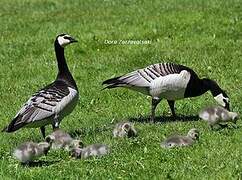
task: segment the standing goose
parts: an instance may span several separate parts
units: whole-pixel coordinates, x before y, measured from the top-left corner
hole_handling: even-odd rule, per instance
[[[8,132],[13,132],[21,128],[26,127],[40,127],[41,132],[44,138],[45,136],[45,125],[52,124],[53,129],[59,128],[59,125],[62,119],[67,115],[72,112],[78,101],[78,97],[79,95],[77,86],[74,79],[71,74],[67,65],[66,60],[64,54],[64,47],[67,45],[77,41],[67,34],[61,34],[56,37],[54,44],[55,50],[58,66],[58,74],[55,81],[37,92],[26,102],[7,127],[2,130]]]
[[[107,80],[102,83],[108,85],[103,89],[107,88],[109,89],[119,87],[123,87],[138,91],[144,94],[148,95],[152,97],[151,118],[151,122],[154,122],[155,112],[156,107],[163,98],[167,100],[173,116],[175,116],[175,111],[174,106],[175,100],[186,98],[199,96],[210,90],[214,98],[219,104],[228,109],[229,109],[229,99],[225,91],[221,89],[217,83],[213,80],[205,78],[201,80],[196,73],[191,69],[182,65],[171,63],[157,63],[159,64],[154,64],[142,69],[137,70],[127,74]]]

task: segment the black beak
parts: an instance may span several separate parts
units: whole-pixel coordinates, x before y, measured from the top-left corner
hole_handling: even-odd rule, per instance
[[[195,134],[195,137],[198,141],[199,139],[199,135],[197,134]]]
[[[230,111],[229,103],[226,103],[225,108],[226,109],[229,111]]]
[[[69,39],[71,43],[78,42],[78,41],[71,37]]]
[[[45,150],[44,153],[45,157],[48,153],[48,150]]]

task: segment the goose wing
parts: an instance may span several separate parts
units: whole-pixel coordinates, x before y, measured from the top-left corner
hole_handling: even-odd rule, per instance
[[[9,126],[4,129],[5,131],[10,132],[14,131],[26,125],[27,124],[45,119],[52,117],[56,114],[56,108],[59,107],[60,103],[62,103],[62,99],[67,96],[70,92],[67,85],[62,81],[55,81],[55,82],[47,86],[34,94],[23,106],[9,125]]]
[[[171,74],[179,74],[182,70],[186,70],[190,72],[194,72],[192,70],[187,67],[180,65],[172,63],[157,63],[159,64],[154,64],[142,69],[139,69],[130,73],[104,81],[102,84],[108,85],[104,88],[109,88],[107,89],[118,87],[122,87],[139,88],[148,88],[153,80],[159,77],[164,76]]]

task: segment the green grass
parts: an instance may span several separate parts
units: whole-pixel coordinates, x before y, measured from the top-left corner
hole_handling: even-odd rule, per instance
[[[1,26],[0,37],[0,91],[1,97],[0,110],[1,128],[7,125],[21,106],[35,91],[54,80],[57,72],[53,43],[55,36],[60,33],[67,32],[80,41],[78,44],[69,45],[66,49],[66,55],[69,66],[77,82],[80,93],[80,101],[74,112],[62,121],[61,127],[69,132],[79,130],[77,137],[82,139],[85,144],[101,142],[108,144],[112,149],[112,154],[99,159],[77,160],[71,159],[65,151],[51,151],[47,156],[39,159],[47,162],[35,167],[22,167],[11,155],[12,150],[19,144],[28,140],[41,141],[41,137],[38,129],[24,129],[12,134],[0,133],[0,179],[7,179],[144,179],[237,179],[242,177],[242,143],[241,118],[238,122],[239,129],[224,129],[220,131],[211,131],[205,122],[199,121],[177,121],[152,124],[136,121],[136,126],[140,135],[135,139],[112,139],[112,123],[133,118],[146,117],[150,114],[150,99],[138,93],[123,89],[101,91],[101,82],[106,79],[118,75],[158,62],[175,62],[191,67],[202,77],[209,77],[217,81],[221,87],[227,91],[230,97],[232,109],[241,114],[242,102],[241,86],[242,78],[242,0],[206,0],[202,1],[190,0],[158,0],[150,1],[126,0],[122,1],[102,0],[87,0],[83,1],[71,0],[66,1],[46,0],[0,0],[0,22]],[[184,134],[192,127],[198,128],[201,132],[201,137],[198,143],[191,147],[187,148],[168,150],[161,149],[158,144],[168,135],[177,132]],[[200,97],[178,101],[176,105],[176,112],[180,115],[196,115],[201,108],[215,103],[209,92]],[[112,40],[127,40],[132,39],[153,41],[150,45],[108,45],[104,44],[105,39]],[[164,101],[157,107],[157,115],[169,116],[168,104]],[[52,132],[49,126],[48,133]]]

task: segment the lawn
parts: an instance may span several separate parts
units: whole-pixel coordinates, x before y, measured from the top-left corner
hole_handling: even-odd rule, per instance
[[[0,133],[0,179],[152,179],[237,179],[242,178],[242,121],[238,120],[238,129],[228,128],[217,131],[211,131],[207,124],[197,118],[188,118],[196,115],[201,108],[215,103],[210,91],[200,97],[176,101],[176,113],[186,118],[169,121],[170,112],[166,101],[162,101],[157,109],[157,123],[151,124],[147,122],[150,112],[150,103],[151,99],[141,94],[125,89],[117,89],[101,91],[103,80],[158,62],[175,62],[191,67],[202,77],[208,77],[217,81],[222,88],[226,90],[230,98],[232,110],[242,114],[242,95],[241,91],[242,73],[242,1],[238,0],[161,0],[148,1],[128,0],[121,1],[103,0],[67,0],[10,0],[0,0],[0,75],[1,79],[0,86],[1,101],[0,110],[1,128],[5,127],[11,120],[22,105],[33,93],[55,79],[57,71],[53,43],[56,36],[65,31],[77,39],[79,43],[68,46],[65,51],[69,67],[74,76],[80,91],[80,101],[73,113],[62,121],[61,127],[76,137],[82,139],[85,144],[100,143],[108,144],[112,150],[111,155],[96,159],[78,160],[71,159],[66,151],[52,151],[45,157],[41,157],[34,167],[26,167],[21,165],[13,158],[11,153],[16,146],[28,140],[39,141],[43,140],[38,129],[23,129],[12,134]],[[189,129],[195,127],[202,133],[199,142],[188,148],[165,150],[160,148],[159,144],[167,136],[176,132],[186,134]],[[135,123],[139,136],[133,139],[112,139],[112,129],[115,123],[124,120],[131,120]],[[151,44],[106,44],[105,40],[150,40]],[[48,126],[48,134],[53,130]]]

